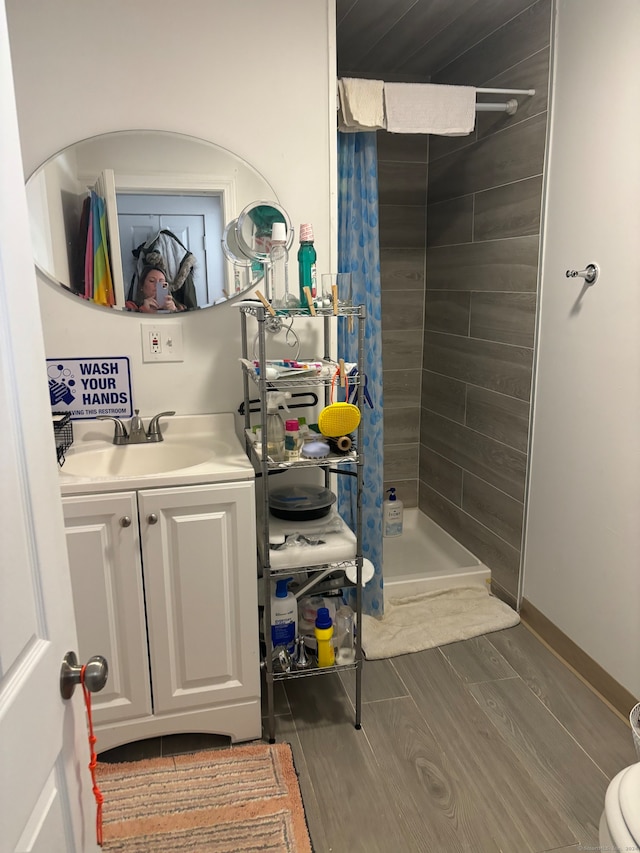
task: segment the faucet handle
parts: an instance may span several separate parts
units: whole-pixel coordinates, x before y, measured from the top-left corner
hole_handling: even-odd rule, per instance
[[[175,415],[176,411],[167,411],[156,414],[150,421],[147,433],[148,440],[155,441],[162,441],[163,437],[160,429],[159,422],[160,418]]]
[[[115,426],[114,433],[113,444],[126,444],[128,441],[128,435],[125,426],[119,418],[112,416],[103,415],[101,416],[96,416],[96,419],[101,420],[110,420],[114,422]]]

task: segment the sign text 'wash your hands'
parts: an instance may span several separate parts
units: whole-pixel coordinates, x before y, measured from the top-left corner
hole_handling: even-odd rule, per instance
[[[73,419],[87,419],[102,415],[117,417],[130,417],[132,413],[132,401],[129,359],[125,357],[106,357],[102,358],[71,358],[47,359],[47,371],[51,408],[57,412],[69,412]]]

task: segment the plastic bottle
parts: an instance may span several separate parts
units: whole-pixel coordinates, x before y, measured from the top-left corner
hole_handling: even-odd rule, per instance
[[[286,400],[290,396],[289,392],[276,392],[272,391],[267,393],[266,435],[267,441],[267,454],[274,462],[284,461],[285,457],[285,423],[279,411],[281,406],[288,411],[286,404]]]
[[[293,654],[295,647],[295,641],[298,634],[298,611],[297,600],[294,594],[288,590],[288,583],[294,579],[290,577],[277,580],[275,593],[271,598],[271,636],[273,648],[284,645],[289,653]]]
[[[300,459],[300,450],[302,443],[302,439],[300,435],[299,423],[297,418],[285,420],[285,443],[284,447],[285,457],[287,461],[294,461]]]
[[[300,245],[297,256],[299,271],[299,284],[300,306],[307,309],[309,306],[304,288],[308,287],[312,297],[316,296],[317,288],[316,259],[317,257],[313,242],[314,240],[313,228],[311,224],[302,224],[300,227]]]
[[[317,643],[317,660],[319,668],[325,668],[335,665],[335,653],[333,643],[333,623],[327,607],[320,607],[317,612],[314,632]]]
[[[383,535],[386,537],[398,536],[402,534],[403,528],[403,503],[396,496],[396,489],[392,487],[386,490],[390,496],[383,504]]]
[[[296,296],[289,291],[288,272],[288,251],[286,246],[287,236],[285,222],[275,222],[272,226],[272,234],[269,255],[271,278],[271,303],[275,308],[286,309],[297,307],[299,302]]]
[[[337,609],[335,623],[336,647],[336,664],[353,664],[355,660],[354,621],[354,614],[352,608],[344,604]]]
[[[298,628],[300,635],[304,636],[307,642],[307,646],[315,652],[317,651],[317,644],[315,638],[315,623],[318,609],[322,607],[327,608],[333,621],[335,617],[336,609],[336,599],[328,596],[309,595],[311,596],[304,596],[298,600]]]

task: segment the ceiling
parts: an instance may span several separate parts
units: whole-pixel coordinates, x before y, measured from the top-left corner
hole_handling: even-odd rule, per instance
[[[403,82],[427,82],[436,77],[450,63],[506,22],[533,4],[534,0],[336,0],[337,30],[337,56],[338,76],[375,77],[389,81]]]

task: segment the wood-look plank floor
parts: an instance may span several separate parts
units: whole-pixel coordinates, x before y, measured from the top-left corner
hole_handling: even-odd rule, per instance
[[[362,731],[353,726],[353,676],[349,673],[299,679],[277,686],[277,738],[292,744],[315,853],[457,853],[514,853],[573,850],[598,846],[598,823],[609,779],[636,759],[630,729],[522,624],[514,628],[432,650],[364,664]]]

